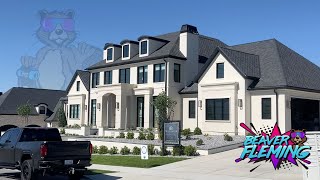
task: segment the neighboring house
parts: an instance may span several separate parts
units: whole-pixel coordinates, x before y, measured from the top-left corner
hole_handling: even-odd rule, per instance
[[[160,92],[166,91],[169,96],[178,102],[174,112],[173,120],[181,120],[184,128],[191,128],[200,127],[204,133],[217,134],[221,133],[240,134],[244,135],[245,131],[239,127],[239,123],[254,124],[257,129],[272,127],[277,121],[282,131],[295,129],[319,130],[320,71],[319,67],[274,39],[233,46],[229,46],[219,40],[204,36],[199,34],[196,27],[189,25],[183,25],[180,31],[157,36],[140,36],[137,41],[125,40],[118,44],[106,44],[104,49],[104,60],[86,69],[88,71],[78,71],[68,87],[68,124],[84,124],[99,128],[99,135],[104,135],[104,130],[109,129],[153,128],[157,121],[157,116],[151,103]]]
[[[46,125],[45,120],[53,114],[53,111],[60,98],[66,96],[66,91],[54,90],[38,89],[30,88],[14,87],[9,90],[0,96],[0,131],[4,131],[11,127],[22,127],[26,126],[26,125],[22,117],[17,114],[17,108],[21,105],[28,103],[31,105],[32,109],[31,113],[28,119],[28,126],[38,126],[45,127]]]

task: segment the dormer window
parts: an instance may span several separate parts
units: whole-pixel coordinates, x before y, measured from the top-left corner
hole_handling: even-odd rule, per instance
[[[39,107],[39,114],[46,114],[46,107],[42,105],[40,106]]]
[[[128,44],[126,44],[122,46],[122,59],[129,59],[130,55],[130,45]]]
[[[108,48],[107,51],[107,61],[112,60],[113,60],[113,48]]]
[[[142,40],[144,41],[140,41],[140,55],[148,55],[148,40]]]

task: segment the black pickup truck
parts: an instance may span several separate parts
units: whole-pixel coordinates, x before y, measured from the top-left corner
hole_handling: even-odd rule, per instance
[[[68,175],[70,179],[80,179],[88,166],[90,165],[92,150],[92,144],[88,141],[63,141],[57,128],[13,128],[4,133],[0,139],[0,168],[15,169],[19,169],[21,172],[21,179],[26,180],[35,179],[46,174],[52,175],[63,174]]]

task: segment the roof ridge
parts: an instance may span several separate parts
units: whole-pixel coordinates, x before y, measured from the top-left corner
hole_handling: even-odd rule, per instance
[[[231,50],[233,51],[242,53],[255,56],[259,57],[259,55],[254,54],[241,51],[233,49],[232,49],[229,47],[224,47],[218,46],[219,48]]]
[[[229,46],[227,44],[220,40],[216,38],[212,37],[211,37],[204,35],[199,34],[199,37],[209,40],[215,40],[221,42],[221,43],[226,45]]]
[[[245,45],[257,43],[268,41],[273,41],[277,40],[274,38],[270,38],[272,39],[258,40],[260,41],[249,42],[241,44],[233,45],[228,47],[235,47]]]
[[[54,91],[58,91],[65,92],[65,90],[52,89],[38,88],[24,87],[13,87],[10,89],[28,89],[39,90]]]

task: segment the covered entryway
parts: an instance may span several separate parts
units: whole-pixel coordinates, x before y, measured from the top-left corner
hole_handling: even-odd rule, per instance
[[[115,128],[115,123],[116,101],[116,95],[112,93],[106,93],[102,98],[102,124],[104,127],[111,128]]]
[[[319,111],[319,101],[317,100],[304,99],[296,98],[291,98],[291,117],[292,129],[305,129],[308,131],[318,131],[320,130]]]

